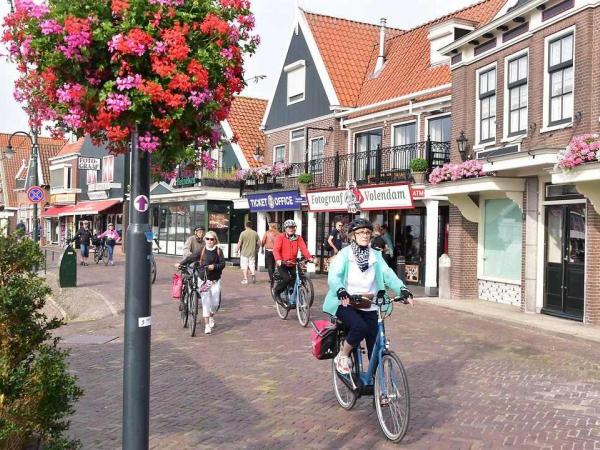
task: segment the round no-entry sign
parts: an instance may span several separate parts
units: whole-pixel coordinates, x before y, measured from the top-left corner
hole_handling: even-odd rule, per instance
[[[45,193],[43,189],[41,187],[37,186],[31,186],[27,191],[27,195],[30,202],[34,203],[38,203],[42,202],[45,198]]]

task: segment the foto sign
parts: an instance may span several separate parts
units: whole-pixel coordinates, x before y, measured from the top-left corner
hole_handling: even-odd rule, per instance
[[[409,184],[395,184],[393,185],[372,185],[356,187],[351,190],[342,189],[325,191],[310,191],[306,193],[310,212],[327,212],[348,211],[351,203],[361,210],[379,210],[402,209],[414,209],[412,193]]]
[[[100,170],[100,158],[83,157],[79,157],[78,160],[78,168],[82,170]]]
[[[304,199],[300,196],[298,190],[294,191],[287,191],[267,193],[257,194],[249,194],[247,198],[251,212],[287,211],[296,210],[300,210]]]

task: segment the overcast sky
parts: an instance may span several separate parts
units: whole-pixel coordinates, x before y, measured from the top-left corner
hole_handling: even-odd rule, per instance
[[[298,5],[308,11],[372,23],[378,23],[380,18],[385,17],[389,26],[404,29],[408,29],[447,13],[476,2],[475,0],[447,0],[441,1],[423,0],[252,0],[252,9],[256,17],[256,32],[261,36],[261,44],[256,53],[246,64],[246,78],[266,74],[264,80],[249,85],[242,94],[244,95],[268,98],[275,86],[280,69],[279,65],[287,48],[289,30]],[[10,132],[27,129],[27,121],[24,113],[12,96],[12,85],[16,77],[16,71],[12,65],[6,62],[4,58],[0,58],[0,132]],[[3,18],[9,9],[7,2],[0,0],[0,14]]]

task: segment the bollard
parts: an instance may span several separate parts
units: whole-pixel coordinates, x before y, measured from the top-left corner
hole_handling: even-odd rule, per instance
[[[398,277],[404,282],[405,282],[406,275],[405,266],[405,257],[401,255],[399,255],[396,260],[396,272]]]
[[[439,278],[439,295],[438,295],[440,299],[451,299],[450,280],[450,275],[451,261],[450,257],[446,254],[442,254],[439,260],[439,265],[438,263],[439,270],[438,274]]]

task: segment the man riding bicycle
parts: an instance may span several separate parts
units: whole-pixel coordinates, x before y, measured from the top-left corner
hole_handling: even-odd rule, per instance
[[[373,231],[373,225],[367,219],[359,218],[350,223],[348,229],[348,236],[350,245],[341,250],[329,268],[328,279],[329,289],[324,302],[323,311],[341,320],[348,329],[345,342],[334,360],[336,369],[341,374],[348,375],[351,370],[350,352],[365,338],[369,355],[371,355],[377,335],[377,324],[378,318],[377,307],[368,302],[363,305],[350,305],[350,296],[358,295],[371,299],[387,287],[400,294],[406,287],[384,260],[381,252],[370,249],[370,242]]]
[[[296,276],[296,259],[299,251],[310,262],[313,258],[308,250],[304,239],[300,236],[296,234],[296,223],[292,220],[286,220],[283,225],[285,233],[281,233],[276,237],[273,249],[273,253],[277,267],[275,280],[274,293],[276,298],[281,298],[281,294],[287,290]],[[282,299],[282,303],[286,304],[286,299]]]

